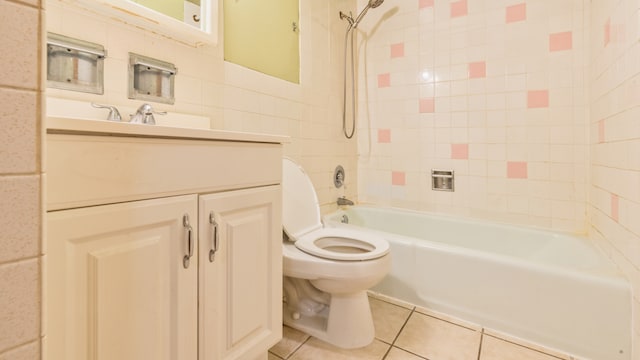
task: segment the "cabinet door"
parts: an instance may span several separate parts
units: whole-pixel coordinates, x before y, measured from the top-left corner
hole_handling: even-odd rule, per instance
[[[197,195],[190,195],[52,212],[47,214],[48,238],[45,278],[46,358],[50,360],[138,360],[143,359],[166,360],[197,360],[197,278],[198,274],[197,243]],[[194,254],[188,268],[184,268],[184,257],[188,252],[190,236]],[[186,214],[193,229],[190,234],[183,219]]]
[[[201,224],[200,269],[200,360],[225,359],[252,359],[262,355],[281,338],[282,326],[282,294],[281,193],[279,185],[260,188],[200,196],[200,220]],[[217,246],[215,254],[210,253]]]

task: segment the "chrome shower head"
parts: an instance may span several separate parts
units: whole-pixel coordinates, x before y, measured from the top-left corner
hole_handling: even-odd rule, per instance
[[[381,5],[384,1],[385,0],[369,0],[368,4],[365,7],[357,17],[353,23],[352,26],[353,28],[357,27],[357,26],[362,19],[370,8],[376,8]]]

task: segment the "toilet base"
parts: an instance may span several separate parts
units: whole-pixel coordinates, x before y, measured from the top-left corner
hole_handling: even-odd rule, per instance
[[[284,324],[301,331],[340,348],[349,349],[360,348],[368,345],[374,340],[374,327],[368,298],[366,290],[349,294],[331,294],[330,305],[314,316],[306,316],[302,315],[296,320],[292,311],[287,308],[286,304],[283,304],[283,318]]]

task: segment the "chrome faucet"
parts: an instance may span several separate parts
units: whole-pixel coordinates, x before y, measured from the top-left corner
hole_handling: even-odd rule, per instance
[[[135,114],[132,114],[130,121],[132,123],[137,123],[141,124],[156,125],[155,120],[153,115],[155,114],[162,115],[166,115],[166,112],[159,112],[154,110],[149,104],[145,103],[138,108]]]
[[[108,121],[120,121],[122,120],[121,115],[117,108],[114,106],[104,105],[95,103],[91,103],[92,106],[96,108],[100,108],[109,109],[110,111],[107,118]]]
[[[354,202],[348,199],[344,196],[337,198],[337,203],[339,206],[350,205],[354,205]]]

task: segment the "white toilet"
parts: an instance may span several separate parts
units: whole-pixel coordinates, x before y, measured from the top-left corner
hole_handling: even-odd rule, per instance
[[[366,290],[380,281],[390,271],[391,259],[388,242],[384,239],[362,231],[340,228],[323,228],[317,196],[310,180],[302,168],[290,159],[284,158],[283,163],[283,226],[285,234],[283,241],[284,300],[283,311],[285,324],[336,346],[348,349],[362,347],[372,343],[374,336],[374,328]]]

